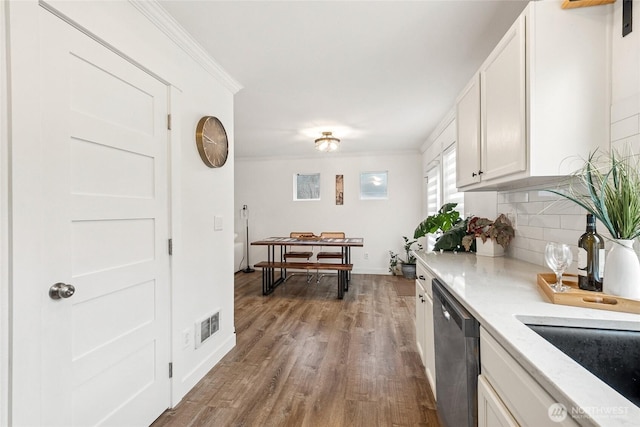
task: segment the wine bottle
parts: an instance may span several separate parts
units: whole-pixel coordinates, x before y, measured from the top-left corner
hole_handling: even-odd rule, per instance
[[[587,214],[587,219],[586,232],[578,239],[578,284],[580,289],[592,291],[602,291],[605,255],[604,244],[603,238],[597,234],[595,218],[592,214]]]

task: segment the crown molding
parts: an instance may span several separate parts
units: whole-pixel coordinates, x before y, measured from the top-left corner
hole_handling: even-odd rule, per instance
[[[418,149],[413,150],[393,150],[371,151],[345,152],[337,152],[323,153],[317,152],[313,154],[266,156],[234,156],[235,162],[265,161],[284,160],[315,160],[319,161],[328,160],[332,161],[336,159],[346,158],[381,157],[385,157],[385,158],[397,156],[415,156],[416,159],[419,159],[420,153]]]
[[[433,144],[442,133],[455,119],[455,115],[456,111],[455,107],[450,109],[426,140],[422,145],[419,152],[423,153]]]
[[[235,95],[243,86],[223,69],[204,49],[156,0],[129,0],[129,2],[151,22],[174,42],[195,61],[220,82]]]

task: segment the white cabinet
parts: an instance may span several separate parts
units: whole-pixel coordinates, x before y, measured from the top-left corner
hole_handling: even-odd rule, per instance
[[[526,160],[525,69],[525,16],[520,16],[485,62],[480,71],[480,85],[482,89],[480,110],[481,114],[481,149],[479,174],[482,181],[487,181],[507,175],[526,170]]]
[[[517,423],[513,418],[504,404],[495,391],[483,375],[478,376],[478,427],[518,427]]]
[[[586,157],[589,152],[599,147],[607,147],[608,133],[607,37],[610,6],[599,8],[585,8],[575,13],[560,9],[560,1],[530,2],[530,3],[482,65],[477,73],[457,98],[456,105],[457,149],[457,187],[462,190],[498,190],[554,182],[578,168],[580,164],[578,156]]]
[[[432,390],[434,397],[436,397],[435,353],[434,344],[433,309],[433,304],[431,283],[433,276],[419,260],[416,266],[416,337],[418,349],[425,369],[426,375]]]
[[[568,414],[564,417],[551,419],[549,412],[553,405],[557,405],[557,401],[542,388],[536,381],[482,326],[480,332],[480,350],[481,372],[478,381],[478,403],[479,427],[509,426],[564,427],[579,426]]]
[[[422,284],[420,280],[416,279],[415,283],[416,289],[416,298],[415,302],[416,306],[415,308],[416,316],[415,323],[416,321],[416,341],[418,350],[421,360],[425,365],[426,333],[426,325],[425,318],[426,314],[425,305],[425,292]]]
[[[480,181],[480,176],[478,172],[481,170],[480,159],[480,86],[479,76],[477,73],[462,92],[457,101],[456,106],[456,120],[457,142],[456,153],[457,161],[456,165],[457,187],[461,188]]]

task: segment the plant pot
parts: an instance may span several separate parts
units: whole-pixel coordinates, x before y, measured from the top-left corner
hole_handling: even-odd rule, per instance
[[[491,239],[487,239],[484,243],[480,237],[476,237],[476,254],[480,256],[495,257],[504,256],[504,248],[498,244]]]
[[[603,292],[625,298],[636,299],[640,300],[640,261],[633,248],[633,240],[615,240],[613,245],[606,257],[605,267],[603,281]]]
[[[416,264],[410,264],[402,263],[402,272],[404,277],[408,279],[415,279],[416,277]]]

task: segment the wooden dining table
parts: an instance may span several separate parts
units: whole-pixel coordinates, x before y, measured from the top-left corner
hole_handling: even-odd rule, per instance
[[[263,295],[267,295],[273,292],[275,288],[285,281],[287,269],[319,270],[336,270],[338,274],[338,296],[340,300],[348,289],[353,264],[351,262],[351,247],[364,247],[364,239],[360,237],[334,238],[305,237],[301,238],[287,237],[270,237],[250,243],[253,246],[267,246],[267,260],[255,264],[254,266],[262,269],[262,277]],[[286,246],[330,247],[341,247],[342,258],[340,263],[306,262],[285,262],[284,255]]]

